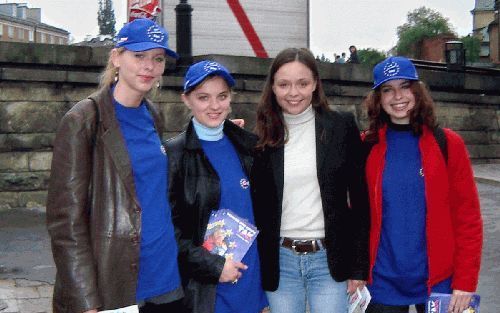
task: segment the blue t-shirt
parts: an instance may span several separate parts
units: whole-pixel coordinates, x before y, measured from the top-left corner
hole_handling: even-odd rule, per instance
[[[210,141],[200,140],[204,151],[219,177],[221,188],[221,199],[219,209],[228,209],[232,211],[242,218],[246,218],[250,223],[255,224],[253,213],[252,204],[248,179],[243,170],[241,162],[233,145],[227,137],[224,135],[222,139],[215,141]],[[265,307],[269,305],[265,294],[261,286],[260,265],[257,248],[257,241],[254,241],[241,262],[248,266],[247,270],[242,271],[243,275],[236,284],[228,283],[219,283],[217,286],[215,310],[216,313],[256,313],[261,311]]]
[[[393,125],[387,129],[387,148],[383,175],[382,192],[383,203],[382,226],[377,256],[373,271],[373,282],[369,287],[372,297],[372,302],[389,305],[407,305],[424,303],[428,296],[427,284],[428,274],[428,265],[426,233],[426,206],[424,177],[419,146],[419,137],[413,134],[408,125]],[[450,292],[450,279],[448,279],[433,287],[433,291],[440,292]]]
[[[165,294],[176,289],[180,286],[180,278],[177,261],[177,248],[171,216],[171,209],[167,197],[167,179],[168,175],[167,158],[164,148],[156,131],[152,117],[144,102],[137,108],[123,106],[114,100],[116,115],[125,141],[133,172],[136,192],[141,208],[141,234],[139,268],[136,296],[136,300],[138,301]]]

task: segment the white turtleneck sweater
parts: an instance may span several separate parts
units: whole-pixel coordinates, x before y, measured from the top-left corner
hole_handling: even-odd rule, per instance
[[[292,115],[283,113],[285,122],[289,131],[289,136],[284,148],[284,182],[281,225],[280,234],[283,237],[288,237],[298,239],[303,239],[324,238],[325,236],[323,211],[319,186],[317,175],[316,156],[315,114],[311,105],[305,111],[297,115]]]

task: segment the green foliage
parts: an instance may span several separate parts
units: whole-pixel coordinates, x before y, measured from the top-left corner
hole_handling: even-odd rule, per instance
[[[114,37],[116,33],[115,26],[116,21],[115,19],[114,10],[112,6],[112,0],[99,0],[98,22],[99,28],[99,35],[110,35]]]
[[[365,65],[368,67],[373,68],[376,64],[380,62],[386,58],[386,54],[383,52],[372,48],[368,48],[366,49],[362,49],[358,50],[358,56],[361,64]]]
[[[481,41],[479,38],[471,36],[468,35],[461,38],[460,41],[462,41],[465,50],[466,50],[465,54],[466,60],[466,62],[475,62],[479,60],[480,51],[481,47]]]
[[[407,23],[397,27],[398,41],[397,46],[396,46],[398,55],[412,56],[413,52],[414,44],[419,42],[425,38],[432,38],[444,34],[455,34],[452,26],[449,21],[449,19],[444,17],[438,12],[424,6],[407,13]]]

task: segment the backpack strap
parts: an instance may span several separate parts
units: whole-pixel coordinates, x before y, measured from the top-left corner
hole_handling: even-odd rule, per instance
[[[445,160],[446,165],[448,161],[447,139],[444,130],[440,127],[436,127],[433,131],[433,134],[438,144],[442,154]]]

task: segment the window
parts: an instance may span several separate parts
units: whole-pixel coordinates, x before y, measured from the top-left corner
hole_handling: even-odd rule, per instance
[[[34,41],[34,32],[31,30],[29,30],[29,41],[32,42]]]
[[[46,43],[46,34],[42,33],[40,33],[40,39],[41,43]]]
[[[21,28],[18,28],[18,39],[20,40],[24,40],[25,36],[24,37],[25,33],[25,30]]]
[[[0,37],[4,36],[3,35],[3,24],[0,24]]]
[[[14,36],[14,27],[12,26],[8,26],[8,36],[9,38],[13,38]]]
[[[46,35],[50,37],[50,44],[54,44],[55,42],[55,37],[52,35]]]

